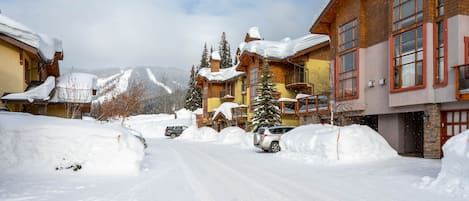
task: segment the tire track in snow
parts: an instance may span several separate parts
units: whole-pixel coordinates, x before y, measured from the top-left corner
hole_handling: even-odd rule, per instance
[[[187,164],[182,158],[182,157],[179,152],[176,151],[176,150],[169,146],[167,146],[173,153],[182,169],[183,173],[188,181],[188,183],[198,200],[205,201],[214,201],[216,200],[212,198],[210,194],[197,179],[196,179],[194,174]]]

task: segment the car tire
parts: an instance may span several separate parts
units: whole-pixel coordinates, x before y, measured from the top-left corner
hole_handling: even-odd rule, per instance
[[[281,150],[280,146],[278,142],[272,142],[270,146],[269,151],[273,153],[279,152]]]
[[[172,138],[176,138],[177,137],[176,134],[173,133],[173,135],[172,133],[170,137]]]

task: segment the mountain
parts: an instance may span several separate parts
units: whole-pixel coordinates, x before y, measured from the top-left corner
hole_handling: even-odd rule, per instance
[[[144,113],[161,113],[163,112],[170,113],[177,109],[182,107],[184,102],[184,97],[189,78],[190,70],[186,69],[161,67],[131,67],[129,68],[111,68],[89,71],[88,72],[98,76],[98,92],[96,101],[101,102],[111,99],[114,96],[122,93],[128,90],[132,83],[143,86],[144,90]]]

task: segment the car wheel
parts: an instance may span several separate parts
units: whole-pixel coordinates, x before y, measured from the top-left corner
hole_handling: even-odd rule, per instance
[[[171,134],[171,138],[176,138],[176,134]]]
[[[269,151],[274,153],[279,152],[281,148],[280,147],[278,142],[272,142],[270,146],[270,150]]]

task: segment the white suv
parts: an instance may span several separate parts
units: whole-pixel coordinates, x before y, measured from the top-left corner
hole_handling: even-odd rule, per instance
[[[282,135],[287,132],[295,128],[292,126],[274,126],[272,127],[262,127],[257,130],[253,136],[254,147],[255,146],[265,151],[274,152],[274,153],[280,151],[280,147],[279,142]]]

